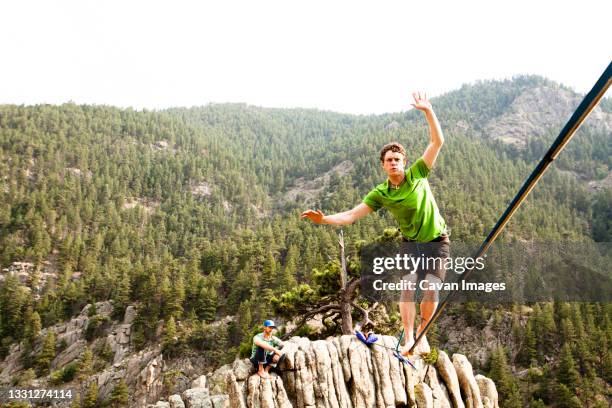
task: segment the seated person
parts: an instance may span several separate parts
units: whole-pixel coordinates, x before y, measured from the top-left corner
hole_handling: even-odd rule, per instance
[[[263,324],[263,333],[260,333],[254,336],[253,340],[252,351],[250,359],[253,364],[254,365],[258,375],[263,378],[269,378],[269,371],[272,367],[276,367],[284,358],[284,356],[278,348],[283,346],[283,342],[278,338],[272,335],[272,331],[277,328],[272,320],[265,320]]]

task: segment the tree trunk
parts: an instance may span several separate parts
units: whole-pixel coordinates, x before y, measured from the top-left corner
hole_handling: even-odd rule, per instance
[[[346,266],[346,262],[344,250],[344,245],[343,232],[341,229],[339,236],[339,240],[341,263],[340,279],[341,281],[340,307],[342,320],[342,334],[353,334],[352,309],[352,293],[347,292],[348,280],[348,276]]]

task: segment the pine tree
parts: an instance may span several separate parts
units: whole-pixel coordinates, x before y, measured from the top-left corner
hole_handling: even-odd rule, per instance
[[[258,320],[262,320],[270,319],[273,313],[272,299],[274,298],[274,292],[270,289],[264,289],[258,298],[261,299],[257,302],[253,302],[254,317]]]
[[[159,281],[159,286],[157,290],[159,300],[158,305],[161,313],[160,317],[165,319],[172,315],[170,308],[174,306],[172,299],[170,279],[167,275],[167,271],[162,271]]]
[[[511,387],[509,395],[503,400],[503,404],[499,404],[505,408],[523,408],[524,406],[519,386],[514,382]]]
[[[539,349],[544,351],[553,349],[555,344],[557,328],[554,319],[553,309],[551,304],[544,304],[538,314],[534,316],[535,321],[536,337],[538,340]]]
[[[129,276],[128,272],[123,272],[119,281],[113,297],[113,316],[117,318],[122,317],[124,313],[126,308],[129,304],[130,298],[131,285]]]
[[[82,382],[86,380],[93,372],[93,354],[89,348],[86,348],[83,353],[78,364],[77,373],[77,379]]]
[[[490,367],[489,376],[495,383],[500,396],[500,401],[506,401],[513,404],[516,398],[516,390],[514,389],[517,385],[514,380],[507,361],[506,352],[503,347],[499,347],[491,353],[490,360]]]
[[[529,366],[536,362],[538,357],[537,348],[537,340],[533,331],[532,326],[533,324],[531,318],[527,323],[525,329],[523,339],[523,343],[520,351],[519,358],[524,365]]]
[[[540,399],[534,400],[536,399],[532,399],[530,403],[529,408],[546,408],[546,406],[544,402]]]
[[[116,386],[114,387],[110,397],[109,403],[111,408],[117,408],[128,407],[129,397],[128,388],[123,378],[120,379]]]
[[[107,340],[105,339],[102,344],[99,348],[98,350],[98,354],[103,360],[107,362],[112,363],[114,357],[114,353],[111,346]]]
[[[145,303],[143,306],[142,310],[147,312],[142,314],[142,321],[144,325],[144,332],[145,338],[150,339],[154,334],[160,317],[161,305],[161,300],[163,285],[158,286],[154,271],[150,271],[146,282],[144,286],[143,297]]]
[[[603,355],[602,360],[600,372],[601,372],[601,376],[606,382],[611,383],[612,383],[612,352],[609,351],[611,350],[606,350],[605,354]]]
[[[588,347],[588,343],[584,341],[575,342],[574,351],[577,362],[577,368],[582,376],[587,376],[594,371],[594,367],[596,363],[596,358],[594,354],[589,351]],[[597,336],[597,329],[593,333],[594,336]]]
[[[501,329],[501,325],[503,321],[503,317],[502,312],[498,309],[496,309],[494,313],[493,318],[492,329],[496,332],[497,332]]]
[[[21,387],[29,387],[32,385],[32,381],[36,379],[36,375],[35,371],[31,368],[30,368],[26,370],[20,375],[19,380],[17,385]]]
[[[260,283],[260,291],[265,291],[266,289],[273,290],[275,286],[277,279],[276,262],[273,254],[271,250],[267,254],[263,267],[262,276]]]
[[[209,323],[215,320],[218,301],[218,296],[216,292],[212,288],[204,286],[200,291],[197,301],[196,306],[196,311],[198,316],[205,322]]]
[[[33,344],[42,329],[41,322],[39,314],[35,311],[33,311],[32,307],[28,307],[25,314],[25,318],[24,339],[31,344]]]
[[[41,352],[38,355],[36,359],[36,365],[39,373],[43,374],[48,372],[50,368],[52,360],[55,358],[56,351],[55,346],[55,341],[56,339],[55,334],[52,330],[48,330],[47,334],[44,340]]]
[[[164,339],[162,344],[164,349],[168,350],[172,348],[176,344],[177,340],[177,333],[176,324],[174,318],[171,316],[166,322],[164,334]]]
[[[229,348],[228,333],[228,328],[226,324],[220,324],[211,331],[212,336],[211,343],[213,347],[210,351],[210,353],[212,360],[217,362],[220,364],[225,364],[234,359],[231,353],[227,353],[227,349]]]
[[[573,345],[575,340],[575,333],[573,324],[569,318],[564,318],[561,322],[561,328],[562,342],[568,344]]]
[[[511,327],[511,331],[514,341],[518,343],[522,340],[523,330],[523,328],[520,322],[520,309],[517,307],[512,313]]]
[[[183,309],[183,304],[185,297],[185,291],[183,279],[182,275],[178,273],[172,284],[169,293],[169,297],[165,303],[167,307],[167,316],[172,316],[178,319],[182,319]]]
[[[555,301],[553,304],[554,314],[556,322],[560,323],[565,319],[570,317],[571,311],[571,307],[569,303],[565,302]]]
[[[78,394],[74,393],[76,394],[70,406],[70,408],[81,408],[81,399],[80,394]]]
[[[20,339],[20,335],[23,331],[23,309],[28,297],[28,295],[25,289],[19,282],[16,277],[12,275],[8,275],[0,288],[0,311],[3,317],[3,327],[7,328],[11,328],[10,333],[5,333]]]
[[[575,360],[574,359],[571,348],[569,344],[565,344],[561,351],[561,358],[557,375],[557,378],[560,383],[565,385],[571,388],[577,387],[580,383],[580,375],[576,368]]]
[[[582,408],[582,405],[577,397],[570,390],[565,384],[558,384],[554,391],[554,401],[556,402],[555,407],[566,408]]]
[[[242,301],[239,307],[238,312],[239,324],[237,337],[238,343],[243,340],[244,340],[246,336],[250,334],[252,328],[253,320],[251,310],[251,303],[249,299]]]
[[[97,408],[98,406],[97,400],[98,398],[98,385],[96,381],[94,381],[96,380],[92,381],[88,388],[84,398],[83,401],[83,407],[86,408]]]
[[[280,280],[278,286],[281,291],[286,291],[290,290],[297,285],[296,279],[298,258],[299,254],[296,245],[290,245],[286,255],[285,264],[282,274],[280,276]]]
[[[250,262],[247,262],[242,270],[238,274],[236,279],[231,289],[228,302],[229,306],[232,310],[236,310],[240,304],[245,299],[250,299],[254,291],[257,287],[257,279]]]
[[[97,310],[96,303],[94,302],[92,302],[89,307],[87,311],[88,317],[92,317],[96,315],[97,314]]]
[[[577,302],[571,305],[571,318],[572,324],[574,328],[575,339],[579,342],[583,341],[586,337],[586,333],[580,306]]]

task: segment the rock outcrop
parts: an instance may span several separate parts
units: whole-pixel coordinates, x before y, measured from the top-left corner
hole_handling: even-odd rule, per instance
[[[296,179],[293,186],[284,193],[284,202],[303,202],[306,204],[310,204],[320,197],[325,191],[329,185],[334,175],[343,176],[351,172],[355,165],[349,160],[345,160],[313,180],[307,180],[303,177]]]
[[[479,374],[475,376],[476,381],[478,385],[480,391],[480,395],[483,403],[484,408],[499,408],[498,398],[498,394],[494,382],[490,379]]]
[[[519,95],[515,99],[502,115],[494,118],[484,126],[484,133],[490,137],[518,147],[525,147],[530,137],[540,137],[549,132],[557,134],[582,100],[583,96],[557,86],[546,85],[527,89]],[[592,131],[606,134],[612,130],[612,114],[605,112],[599,106],[595,108],[584,125]]]
[[[87,346],[94,350],[101,341],[107,343],[114,353],[112,363],[87,379],[85,386],[94,381],[98,384],[100,402],[107,398],[121,377],[130,389],[130,406],[184,408],[286,408],[290,407],[309,408],[411,407],[452,408],[498,408],[497,390],[492,380],[480,375],[474,377],[471,364],[465,356],[456,353],[450,357],[442,350],[435,365],[426,365],[420,358],[414,361],[415,369],[398,361],[392,354],[396,339],[389,336],[381,336],[378,344],[368,348],[352,336],[331,337],[325,340],[312,341],[306,338],[294,337],[287,342],[283,350],[287,357],[279,373],[273,373],[269,379],[260,379],[248,359],[237,360],[208,373],[198,360],[191,357],[169,360],[165,359],[158,344],[135,353],[129,347],[131,328],[135,315],[134,307],[127,307],[123,321],[112,323],[104,332],[103,336],[89,344],[84,337],[90,319],[90,304],[77,316],[66,322],[44,329],[39,337],[43,339],[47,330],[54,330],[58,343],[65,343],[65,348],[52,361],[52,370],[58,370],[77,360]],[[8,384],[23,371],[20,359],[21,345],[12,345],[10,354],[0,365],[0,384]],[[110,315],[113,306],[108,302],[98,302],[96,306],[96,315],[104,317]],[[48,377],[35,379],[33,386],[47,386]],[[168,389],[164,379],[171,373],[175,384]],[[40,342],[33,349],[37,353],[41,346]],[[75,387],[68,382],[64,387]]]
[[[472,367],[466,357],[460,354],[453,354],[452,359],[460,386],[462,395],[463,396],[466,408],[483,408],[482,402],[480,394],[480,390],[473,374]]]
[[[149,407],[164,406],[176,407],[239,408],[309,408],[328,407],[333,408],[400,407],[453,408],[498,408],[497,392],[493,381],[481,375],[474,376],[470,362],[462,354],[454,354],[451,358],[441,350],[436,365],[428,365],[418,358],[414,361],[416,369],[402,363],[391,355],[396,339],[389,336],[381,336],[380,346],[366,347],[353,336],[342,336],[321,340],[311,341],[307,338],[295,337],[287,341],[283,351],[287,357],[279,373],[272,373],[269,379],[263,379],[256,375],[249,359],[239,360],[221,367],[206,377],[194,380],[192,388]]]

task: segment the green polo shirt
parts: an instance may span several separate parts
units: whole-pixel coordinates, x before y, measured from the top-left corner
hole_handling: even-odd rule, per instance
[[[436,238],[446,231],[446,224],[440,213],[427,180],[430,170],[421,157],[406,170],[406,179],[397,190],[392,187],[388,179],[383,183],[378,185],[364,197],[363,202],[375,211],[384,207],[390,212],[399,224],[400,230],[406,238],[419,242],[428,242]]]

